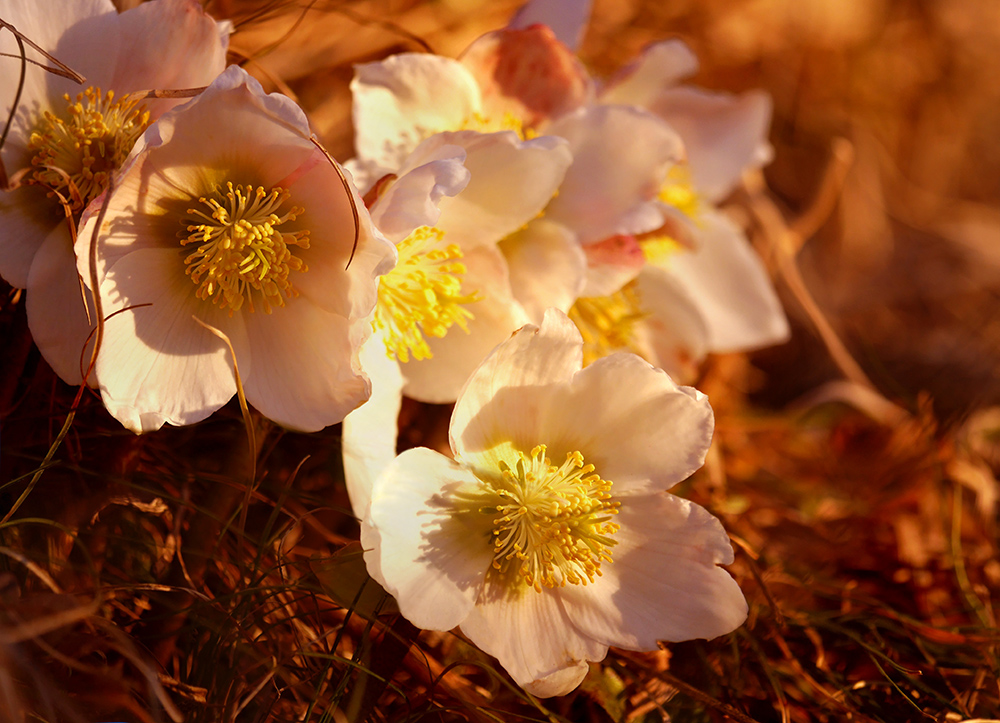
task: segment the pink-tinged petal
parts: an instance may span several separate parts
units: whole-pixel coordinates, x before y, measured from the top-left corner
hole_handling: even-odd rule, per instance
[[[585,32],[591,9],[591,0],[532,0],[521,7],[508,24],[507,29],[524,29],[536,24],[543,24],[551,29],[556,39],[573,51],[577,50]]]
[[[673,275],[675,283],[686,291],[698,308],[707,328],[709,349],[714,352],[742,351],[785,342],[790,334],[787,319],[764,267],[740,229],[720,211],[702,213],[699,247],[692,252],[675,254],[666,260],[666,267]]]
[[[631,235],[617,235],[585,247],[587,265],[587,271],[585,287],[579,295],[583,297],[598,297],[613,294],[638,275],[646,263],[644,254],[636,238]]]
[[[489,520],[484,515],[457,512],[452,495],[457,492],[473,490],[481,484],[472,474],[441,454],[424,447],[405,451],[391,463],[374,484],[368,518],[378,534],[368,541],[374,544],[374,551],[365,557],[377,557],[377,567],[387,589],[398,602],[401,613],[413,624],[423,629],[446,631],[463,622],[474,607],[492,560]]]
[[[482,110],[480,91],[475,79],[457,60],[429,54],[405,53],[392,56],[381,62],[357,65],[352,83],[355,146],[359,157],[374,162],[387,169],[399,169],[408,154],[427,136],[446,130],[457,130]]]
[[[649,350],[649,361],[683,382],[693,379],[698,365],[710,351],[708,325],[696,301],[688,290],[679,283],[675,274],[654,264],[647,264],[636,279],[641,308],[646,315],[639,329],[642,336],[640,343],[643,348]]]
[[[720,522],[703,508],[668,493],[620,497],[621,507],[614,521],[622,527],[613,537],[618,544],[611,548],[612,562],[602,563],[602,574],[593,585],[561,587],[559,594],[568,615],[579,630],[605,644],[633,650],[655,650],[659,640],[675,642],[694,639],[711,639],[731,632],[745,622],[748,609],[743,593],[731,575],[718,565],[733,563],[733,550],[728,537]]]
[[[531,221],[526,227],[501,241],[501,249],[507,261],[509,269],[511,287],[515,298],[525,310],[533,323],[541,323],[545,310],[551,306],[567,313],[581,293],[585,283],[587,271],[587,259],[574,234],[565,227],[542,218]]]
[[[417,148],[371,208],[372,221],[388,239],[398,244],[418,227],[436,225],[440,215],[439,204],[443,198],[454,196],[462,191],[469,184],[470,174],[463,164],[466,154],[463,148],[450,144],[441,145],[436,142],[437,136],[433,136]]]
[[[371,380],[372,390],[370,399],[344,418],[342,426],[342,451],[346,486],[355,516],[364,519],[375,481],[395,457],[398,432],[398,417],[401,406],[403,381],[399,363],[387,355],[383,334],[377,331],[361,348],[359,356],[362,367]]]
[[[47,238],[34,258],[27,283],[26,311],[31,334],[42,355],[62,380],[71,385],[78,385],[82,380],[82,371],[89,362],[93,343],[87,344],[96,323],[91,295],[79,278],[70,234],[66,226],[60,225]],[[90,308],[89,317],[84,297]],[[89,383],[95,383],[92,376]]]
[[[478,291],[482,299],[465,306],[475,316],[468,324],[468,333],[457,327],[452,327],[443,338],[427,338],[432,358],[418,361],[413,359],[401,365],[406,384],[403,392],[411,398],[432,403],[446,403],[455,401],[464,384],[480,362],[501,342],[508,338],[512,332],[528,322],[527,315],[511,294],[505,261],[497,248],[482,246],[467,253],[462,260],[467,270],[463,280],[462,295]]]
[[[473,75],[481,88],[483,112],[488,119],[497,121],[508,113],[528,127],[534,127],[589,103],[593,96],[592,84],[586,70],[570,49],[561,43],[549,27],[537,24],[521,29],[509,29],[492,32],[478,38],[460,55],[460,61]]]
[[[545,399],[545,405],[538,412],[536,444],[545,443],[551,460],[561,462],[569,452],[580,451],[601,477],[612,481],[618,491],[664,490],[683,480],[702,466],[713,436],[714,416],[706,396],[691,387],[678,386],[666,373],[633,354],[618,353],[599,359],[574,375],[571,382],[556,389]],[[487,408],[492,417],[501,412]]]
[[[593,243],[618,234],[637,234],[654,230],[663,225],[663,216],[654,200],[670,167],[682,158],[683,148],[679,136],[657,117],[640,109],[621,106],[594,106],[565,117],[552,124],[548,132],[568,139],[574,162],[567,172],[559,193],[546,210],[547,217],[574,229],[582,243]]]
[[[595,640],[575,626],[561,604],[557,593],[546,588],[541,592],[525,587],[514,590],[488,582],[477,604],[460,626],[462,632],[482,650],[495,657],[517,683],[539,697],[548,697],[570,693],[582,680],[587,672],[586,660],[602,660],[607,653],[607,646]]]
[[[26,288],[28,281],[29,271],[35,256],[46,238],[60,226],[65,226],[65,217],[58,203],[46,197],[46,191],[33,185],[6,192],[0,191],[0,217],[3,223],[3,234],[0,240],[0,277],[16,288]]]
[[[771,160],[773,153],[767,139],[770,124],[772,104],[769,96],[761,91],[751,91],[738,95],[712,92],[687,87],[668,90],[660,95],[649,105],[649,109],[667,121],[680,135],[687,150],[694,188],[711,201],[717,202],[729,195],[740,182],[744,171],[764,166]]]
[[[601,92],[600,102],[610,104],[634,105],[642,107],[649,107],[661,92],[676,85],[681,81],[698,72],[698,62],[696,56],[685,43],[679,40],[668,40],[649,45],[638,58],[615,75]]]
[[[526,325],[494,349],[473,373],[458,399],[452,416],[449,433],[452,448],[458,458],[470,464],[496,468],[489,452],[499,441],[511,441],[517,449],[529,450],[539,443],[547,443],[540,435],[539,418],[555,386],[566,383],[582,366],[582,340],[577,329],[565,315],[554,310],[546,313],[540,326]]]
[[[180,89],[206,86],[224,70],[228,37],[220,34],[219,24],[207,14],[196,0],[157,0],[139,5],[121,14],[119,18],[122,44],[112,86],[120,92],[154,89]],[[146,103],[154,118],[184,100],[157,100]]]
[[[268,314],[243,312],[253,371],[244,375],[243,382],[248,402],[265,416],[290,429],[311,432],[339,422],[371,396],[371,384],[361,369],[356,350],[371,331],[369,323],[363,318],[351,323],[343,316],[323,309],[303,298],[297,298]]]
[[[152,431],[165,424],[186,425],[206,418],[230,399],[236,390],[232,356],[224,342],[194,320],[195,316],[227,335],[235,350],[242,376],[253,374],[242,319],[196,298],[191,291],[192,284],[184,274],[176,251],[165,249],[141,249],[123,257],[109,269],[101,287],[106,320],[103,342],[97,359],[96,374],[107,409],[126,427],[137,433]]]
[[[436,226],[445,232],[445,243],[456,243],[464,250],[487,244],[493,244],[535,218],[546,206],[559,187],[573,158],[564,140],[549,135],[522,142],[513,131],[483,134],[472,131],[441,134],[441,142],[458,145],[466,149],[465,167],[471,172],[470,182],[463,192],[453,197],[443,198],[440,203],[441,215]]]

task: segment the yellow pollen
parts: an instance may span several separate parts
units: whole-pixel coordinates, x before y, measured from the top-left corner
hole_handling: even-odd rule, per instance
[[[488,117],[476,112],[464,120],[457,130],[473,130],[483,133],[497,132],[510,130],[515,132],[521,140],[529,140],[538,136],[537,132],[532,129],[524,127],[523,120],[506,111],[499,120]]]
[[[60,195],[76,214],[107,187],[109,175],[121,166],[139,137],[149,124],[149,112],[125,95],[115,102],[113,90],[102,95],[100,88],[89,87],[73,101],[67,94],[63,96],[68,106],[62,116],[46,111],[29,139],[28,149],[32,154],[31,164],[35,169],[30,182],[50,188],[50,196]]]
[[[270,314],[274,306],[283,307],[287,299],[298,295],[289,278],[291,271],[304,272],[308,266],[288,248],[309,249],[308,231],[283,232],[277,229],[283,223],[296,220],[305,210],[300,207],[293,207],[282,215],[277,213],[290,196],[288,191],[277,186],[269,191],[250,185],[242,186],[227,182],[225,191],[220,185],[207,197],[198,198],[203,207],[188,209],[184,224],[186,235],[182,232],[181,245],[198,244],[197,248],[185,258],[186,272],[197,287],[196,295],[234,313],[246,302],[250,312],[255,311],[255,293],[264,312]]]
[[[698,193],[693,186],[690,169],[687,164],[679,164],[671,167],[658,194],[659,200],[668,205],[672,206],[695,222],[699,221],[702,209],[702,201]]]
[[[546,456],[546,445],[537,445],[528,456],[520,452],[513,468],[502,460],[499,464],[499,476],[484,484],[485,491],[478,499],[480,513],[491,517],[494,573],[510,585],[524,585],[540,592],[543,586],[550,588],[591,583],[600,575],[602,562],[612,562],[611,549],[617,543],[612,537],[620,528],[612,519],[621,504],[611,496],[612,483],[598,476],[593,465],[584,463],[583,455],[577,450],[567,454],[565,462],[557,468]]]
[[[635,347],[635,326],[645,315],[641,308],[639,294],[632,281],[618,291],[608,296],[579,298],[570,310],[568,316],[576,325],[584,340],[583,357],[584,365],[588,365],[597,359],[616,351],[627,350],[638,351]]]
[[[638,242],[646,262],[662,265],[672,256],[687,249],[675,239],[665,235],[642,238],[638,238]]]
[[[418,360],[432,357],[426,336],[442,338],[454,324],[468,332],[468,321],[475,317],[463,306],[481,299],[478,292],[462,295],[461,278],[467,268],[459,261],[463,254],[457,245],[443,245],[443,231],[433,227],[422,226],[397,245],[399,260],[390,272],[381,277],[376,310],[373,323],[374,328],[386,330],[385,341],[388,356],[405,363],[412,357]]]

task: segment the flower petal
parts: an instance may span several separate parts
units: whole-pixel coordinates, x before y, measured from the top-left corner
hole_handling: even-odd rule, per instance
[[[168,249],[141,249],[124,256],[109,269],[101,287],[106,322],[103,341],[97,361],[96,374],[107,409],[126,427],[137,433],[158,429],[165,422],[176,425],[190,424],[206,418],[230,399],[236,390],[232,356],[224,342],[193,320],[194,315],[225,333],[234,347],[242,375],[253,373],[241,318],[198,299],[191,292],[191,282],[178,268],[181,263],[176,251]]]
[[[488,582],[474,608],[460,626],[463,633],[482,650],[494,656],[517,683],[534,694],[543,697],[568,694],[581,682],[587,671],[585,661],[604,659],[608,646],[595,640],[575,625],[560,603],[559,595],[547,589],[537,593],[533,588],[523,587],[513,591]]]
[[[591,0],[532,0],[523,5],[507,25],[508,29],[523,29],[535,24],[543,24],[551,29],[556,39],[573,51],[577,50],[585,32],[591,9]]]
[[[93,344],[88,342],[95,324],[91,295],[79,278],[70,233],[64,225],[59,225],[45,240],[33,261],[27,284],[26,312],[32,336],[42,355],[62,380],[71,385],[78,385],[82,380],[81,369],[85,369],[90,360]],[[84,302],[84,294],[90,307],[89,317]]]
[[[342,428],[342,451],[346,486],[355,516],[364,519],[375,481],[395,457],[398,432],[398,417],[401,406],[403,381],[399,363],[388,357],[382,333],[377,331],[361,347],[359,356],[362,367],[372,381],[372,391],[369,400],[344,417]]]
[[[57,227],[64,227],[62,211],[57,203],[46,197],[46,191],[36,186],[26,186],[10,191],[0,191],[0,217],[3,221],[3,235],[0,241],[0,276],[15,288],[23,288],[27,286],[29,273],[33,260],[47,237],[56,231]]]
[[[478,291],[482,299],[465,306],[475,317],[468,322],[468,334],[459,328],[451,328],[443,338],[428,338],[427,342],[433,356],[423,360],[411,360],[401,366],[406,383],[404,393],[411,398],[432,403],[454,402],[466,381],[483,359],[515,330],[529,321],[527,315],[511,295],[505,260],[496,247],[483,246],[466,253],[462,260],[467,270],[463,279],[462,294]]]
[[[399,169],[408,154],[426,137],[436,132],[461,129],[464,123],[481,110],[480,90],[474,78],[462,64],[452,59],[424,53],[405,53],[392,56],[380,62],[357,65],[351,85],[357,156],[391,170]]]
[[[405,451],[391,463],[375,483],[369,510],[369,521],[378,534],[369,538],[376,547],[364,557],[374,557],[386,588],[397,600],[401,612],[411,623],[423,629],[446,631],[463,622],[473,608],[492,560],[493,551],[488,527],[483,528],[478,516],[456,514],[451,494],[480,484],[473,475],[443,455],[423,447]]]
[[[738,227],[720,211],[710,211],[702,214],[698,248],[689,253],[679,253],[669,259],[668,268],[678,286],[687,290],[707,325],[709,349],[714,352],[730,352],[747,350],[785,342],[789,336],[789,326],[779,300],[761,262]]]
[[[589,103],[594,95],[589,74],[570,49],[561,43],[550,28],[544,25],[535,24],[524,28],[500,30],[485,34],[473,42],[460,56],[460,61],[476,79],[481,90],[484,115],[493,122],[507,114],[522,121],[526,127],[534,127]]]
[[[441,215],[436,225],[444,232],[446,243],[457,243],[465,251],[480,245],[493,244],[522,227],[542,211],[556,192],[572,160],[568,145],[561,139],[549,135],[522,142],[513,131],[484,134],[473,131],[440,134],[438,142],[459,145],[467,150],[465,165],[472,176],[468,185],[459,195],[440,199]]]
[[[552,307],[567,312],[582,292],[587,274],[587,261],[583,250],[572,233],[565,227],[542,218],[531,221],[521,230],[509,236],[501,242],[501,249],[507,261],[514,296],[524,309],[533,323],[541,323],[546,308]]]
[[[663,92],[649,105],[649,109],[667,121],[681,136],[688,154],[694,187],[710,201],[719,202],[731,193],[738,184],[746,170],[763,166],[771,160],[773,152],[767,140],[772,104],[769,96],[761,91],[751,91],[738,95],[712,92],[686,87],[673,89]]]
[[[610,80],[606,88],[600,93],[600,102],[610,104],[635,105],[641,107],[648,107],[662,91],[697,73],[698,69],[697,57],[682,40],[668,40],[649,45],[636,60],[624,68]]]
[[[549,205],[545,213],[550,219],[564,224],[576,232],[583,244],[592,243],[619,234],[638,234],[658,228],[663,224],[663,216],[654,200],[670,166],[680,160],[683,150],[679,136],[658,118],[640,109],[622,106],[595,106],[567,116],[553,123],[548,132],[568,139],[573,156],[573,164],[567,172],[558,196]]]
[[[670,269],[647,263],[636,279],[636,287],[645,317],[639,327],[641,347],[649,352],[648,360],[677,378],[685,381],[693,378],[697,366],[710,351],[708,324],[691,292],[680,283],[676,275]]]
[[[586,253],[587,270],[585,287],[579,295],[585,297],[598,297],[613,294],[638,275],[645,265],[645,257],[636,237],[629,235],[617,235],[602,241],[587,245],[584,249]]]
[[[733,563],[733,551],[728,536],[719,521],[703,508],[668,493],[620,497],[621,507],[615,520],[622,528],[613,536],[618,544],[611,549],[613,561],[602,564],[602,574],[593,585],[572,585],[559,589],[559,596],[570,618],[579,630],[605,644],[633,650],[655,650],[658,640],[679,641],[702,638],[709,639],[732,632],[745,621],[748,609],[743,593],[731,575],[718,565]]]

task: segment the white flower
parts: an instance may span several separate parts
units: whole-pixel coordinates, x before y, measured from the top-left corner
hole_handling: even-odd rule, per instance
[[[399,455],[376,480],[362,534],[369,571],[397,600],[403,615],[420,628],[438,630],[458,628],[475,644],[496,657],[516,682],[538,696],[566,694],[586,676],[587,661],[603,659],[609,645],[638,650],[656,649],[657,641],[709,638],[730,632],[745,621],[747,605],[734,579],[718,565],[732,563],[733,551],[721,524],[704,509],[664,491],[701,466],[712,436],[712,414],[706,398],[693,389],[676,386],[666,374],[629,353],[605,357],[581,371],[582,345],[578,332],[562,313],[547,313],[541,327],[527,326],[497,348],[470,379],[456,405],[449,430],[454,460],[422,447]]]
[[[139,90],[199,87],[209,83],[224,69],[229,25],[212,20],[195,0],[154,0],[118,15],[110,0],[10,0],[3,5],[2,17],[27,37],[87,79],[84,87],[28,63],[23,89],[1,159],[12,178],[21,172],[21,187],[0,195],[0,215],[4,228],[0,249],[0,276],[16,287],[27,288],[26,303],[29,325],[36,344],[55,371],[68,383],[80,383],[81,351],[94,323],[85,310],[66,214],[56,194],[63,197],[76,220],[86,204],[102,191],[108,175],[122,162],[149,122],[182,100],[128,101],[126,94]],[[4,102],[3,119],[10,114],[20,76],[19,51],[11,33],[0,33],[0,97]],[[52,64],[25,45],[27,59]]]
[[[232,344],[247,400],[264,415],[288,427],[309,432],[337,422],[370,396],[370,385],[359,365],[358,348],[372,332],[368,319],[376,300],[377,276],[393,266],[394,247],[375,230],[360,198],[310,139],[308,123],[302,111],[286,97],[266,94],[243,70],[233,65],[192,102],[165,115],[148,129],[117,177],[100,234],[96,267],[107,321],[95,372],[106,406],[125,426],[137,432],[202,420],[229,400],[236,391],[233,360],[228,347],[202,324],[222,332]],[[78,247],[83,278],[89,278],[85,254],[101,206],[96,200],[84,217]]]

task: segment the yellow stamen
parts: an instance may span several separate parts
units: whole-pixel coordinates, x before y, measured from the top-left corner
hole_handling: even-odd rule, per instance
[[[149,124],[149,112],[125,95],[116,102],[112,90],[102,95],[101,89],[90,87],[71,101],[69,95],[63,95],[68,107],[62,116],[46,111],[36,129],[29,138],[28,149],[32,154],[31,164],[36,168],[31,177],[31,182],[51,189],[50,196],[60,195],[76,214],[107,187],[110,173],[118,169],[127,157],[137,139]]]
[[[464,120],[457,130],[473,130],[483,133],[497,132],[510,130],[515,132],[521,140],[529,140],[538,136],[537,132],[532,129],[524,127],[523,120],[506,111],[500,119],[488,117],[476,112]]]
[[[646,262],[662,265],[672,256],[687,249],[682,244],[670,236],[663,235],[641,238],[637,239]]]
[[[514,467],[501,460],[498,475],[484,482],[483,491],[460,497],[460,504],[487,516],[490,520],[494,574],[510,585],[525,586],[540,592],[543,586],[551,588],[592,583],[600,575],[602,562],[612,562],[611,549],[617,542],[610,537],[619,530],[619,525],[611,521],[621,503],[612,499],[610,491],[613,484],[597,475],[593,465],[584,463],[583,455],[577,450],[567,454],[565,462],[557,468],[545,455],[546,445],[537,445],[528,456],[518,451]]]
[[[305,210],[296,206],[279,216],[277,212],[291,194],[278,186],[266,192],[262,187],[235,185],[227,181],[225,192],[219,186],[208,196],[198,200],[208,210],[188,209],[184,223],[187,234],[181,241],[181,245],[199,244],[196,250],[185,258],[186,272],[197,287],[197,296],[233,313],[247,303],[250,312],[255,311],[254,292],[258,294],[263,311],[269,314],[274,306],[283,307],[287,299],[298,295],[289,278],[290,271],[307,271],[305,263],[291,252],[289,245],[307,249],[309,232],[304,230],[285,234],[277,229],[281,224],[296,220]]]
[[[627,350],[638,351],[635,347],[635,326],[645,315],[641,308],[639,295],[634,283],[628,284],[618,291],[608,296],[579,298],[570,310],[568,316],[576,325],[584,339],[583,360],[585,366],[597,359],[616,351]]]
[[[462,295],[460,278],[466,271],[465,265],[457,260],[463,257],[458,245],[442,245],[444,233],[437,228],[424,226],[417,229],[397,246],[399,257],[397,265],[381,278],[373,327],[387,331],[385,341],[388,356],[407,363],[411,356],[417,360],[430,358],[432,354],[426,340],[426,336],[442,338],[454,324],[468,332],[468,321],[475,317],[463,306],[482,298],[477,292]]]
[[[693,186],[690,168],[687,164],[679,164],[671,167],[658,194],[658,198],[664,203],[678,209],[682,213],[696,222],[699,221],[702,210],[702,201],[698,193]]]

